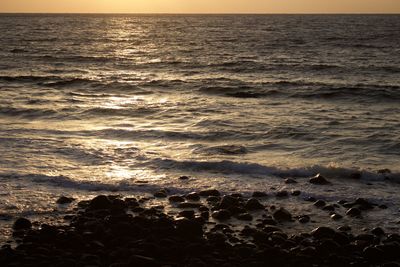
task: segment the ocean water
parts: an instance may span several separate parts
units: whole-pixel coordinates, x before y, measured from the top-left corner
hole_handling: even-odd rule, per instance
[[[360,226],[375,224],[398,230],[400,174],[400,15],[354,15],[131,15],[3,15],[0,19],[0,222],[6,224],[17,216],[51,215],[55,211],[54,201],[61,193],[82,198],[102,192],[114,192],[128,194],[143,194],[165,187],[177,193],[212,187],[228,192],[237,191],[247,194],[255,190],[301,189],[305,194],[333,201],[361,196],[388,206],[387,210],[374,213],[359,222]],[[318,173],[326,175],[334,183],[328,187],[309,186],[306,178]],[[300,205],[298,200],[286,200],[286,205],[299,212],[311,212],[309,205]],[[286,185],[282,183],[283,177],[299,177],[299,185]],[[195,179],[183,183],[176,178],[187,174]],[[352,179],[355,173],[361,174],[361,180]],[[391,173],[377,173],[388,168]]]

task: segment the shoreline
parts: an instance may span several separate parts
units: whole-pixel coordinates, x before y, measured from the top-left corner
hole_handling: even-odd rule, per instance
[[[396,251],[400,251],[400,235],[395,233],[387,233],[383,228],[363,229],[362,233],[356,234],[347,224],[335,229],[320,224],[311,231],[305,229],[296,233],[288,233],[291,224],[307,226],[314,219],[306,214],[299,214],[282,206],[275,206],[269,195],[263,192],[254,192],[251,197],[245,197],[238,193],[223,195],[217,190],[213,189],[181,195],[174,195],[163,189],[153,193],[153,197],[125,197],[113,195],[100,195],[90,200],[86,200],[76,203],[73,198],[61,197],[57,204],[73,207],[72,212],[64,217],[65,222],[45,223],[41,220],[34,222],[20,218],[14,222],[13,236],[16,246],[5,244],[0,251],[0,265],[5,266],[108,266],[116,267],[131,266],[287,266],[339,266],[399,266],[400,256]],[[377,209],[385,208],[360,198],[353,201],[337,203],[327,203],[319,199],[307,199],[317,209],[325,210],[332,219],[340,221],[345,217],[354,220]],[[297,191],[277,193],[277,197],[289,198],[298,195]],[[334,211],[339,206],[345,208],[347,214],[339,214]]]

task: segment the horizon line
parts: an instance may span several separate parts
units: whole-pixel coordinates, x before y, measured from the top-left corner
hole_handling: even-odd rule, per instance
[[[370,12],[372,13],[359,12],[361,13],[353,12],[339,12],[341,13],[333,12],[321,12],[323,13],[314,12],[306,13],[308,12],[290,13],[254,13],[248,12],[228,13],[230,12],[222,13],[204,12],[194,13],[184,12],[180,13],[160,12],[152,12],[154,13],[148,12],[121,12],[123,13],[117,12],[0,12],[1,15],[6,14],[30,14],[35,15],[33,14],[42,15],[50,14],[59,15],[400,15],[400,12],[392,13],[386,13],[388,12],[382,13],[376,13]]]

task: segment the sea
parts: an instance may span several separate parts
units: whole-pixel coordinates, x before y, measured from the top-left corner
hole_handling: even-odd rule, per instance
[[[302,198],[313,197],[333,202],[361,197],[388,208],[367,214],[356,223],[359,229],[378,225],[399,232],[400,197],[400,15],[208,15],[0,14],[0,235],[6,236],[13,219],[20,217],[51,216],[66,209],[54,203],[61,194],[81,199],[99,194],[146,195],[166,187],[173,195],[210,188],[250,195],[254,191],[264,191],[271,194],[271,202],[284,205],[296,213],[316,213]],[[272,196],[278,190],[302,190],[301,196],[280,201]],[[308,184],[308,178],[319,173],[332,182],[328,187]],[[296,178],[299,184],[284,184],[284,178]],[[318,221],[330,225],[340,224],[323,218]],[[189,180],[179,180],[180,176],[189,176]]]

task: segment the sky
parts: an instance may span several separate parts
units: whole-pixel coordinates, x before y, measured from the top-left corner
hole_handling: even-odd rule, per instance
[[[58,13],[395,13],[400,14],[400,0],[0,0],[0,12]]]

